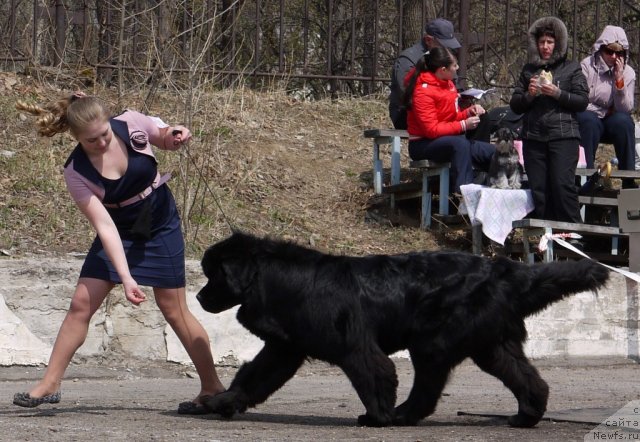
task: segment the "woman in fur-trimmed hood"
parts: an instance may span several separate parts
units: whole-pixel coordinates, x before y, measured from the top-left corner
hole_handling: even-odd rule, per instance
[[[522,131],[524,163],[535,206],[533,217],[538,218],[570,222],[581,222],[579,211],[578,196],[574,180],[579,153],[580,133],[576,113],[585,110],[588,102],[588,91],[586,81],[579,63],[567,59],[568,33],[565,24],[556,17],[543,17],[534,22],[528,32],[528,62],[523,68],[510,101],[510,108],[517,113],[524,114]]]
[[[613,144],[619,162],[618,169],[623,170],[635,170],[635,124],[631,116],[634,106],[634,96],[636,76],[634,69],[627,64],[629,45],[625,31],[620,27],[607,25],[594,44],[592,54],[582,60],[581,66],[589,88],[589,103],[586,111],[578,113],[582,143],[588,168],[593,168],[597,148],[601,141]],[[623,179],[623,188],[637,187],[633,179]]]
[[[530,28],[528,32],[528,45],[527,50],[529,63],[541,68],[549,66],[566,59],[568,48],[568,32],[564,23],[556,17],[544,17],[535,21]],[[552,29],[555,35],[555,46],[550,58],[543,59],[538,49],[538,40],[536,37],[537,32],[546,29]]]

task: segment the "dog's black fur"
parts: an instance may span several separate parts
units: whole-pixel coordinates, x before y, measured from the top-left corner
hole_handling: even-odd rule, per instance
[[[361,257],[333,256],[279,240],[262,239],[238,232],[208,249],[203,256],[202,266],[208,281],[196,297],[207,312],[218,313],[240,304],[237,318],[247,329],[266,342],[256,358],[242,366],[226,392],[205,399],[205,405],[213,412],[227,417],[263,402],[293,376],[306,358],[316,358],[339,366],[349,378],[367,412],[358,418],[359,424],[372,426],[413,425],[434,411],[451,370],[469,356],[481,369],[501,380],[518,399],[518,413],[509,419],[511,426],[533,427],[544,415],[549,388],[522,351],[526,335],[524,318],[571,294],[597,289],[605,284],[609,273],[606,268],[588,259],[530,265],[500,257],[491,259],[460,252],[429,252]],[[406,401],[395,408],[397,381],[394,364],[387,355],[408,348],[415,371],[414,384]]]
[[[519,162],[519,156],[517,151],[514,146],[514,140],[515,134],[509,128],[500,128],[495,132],[496,140],[496,151],[491,160],[488,175],[488,183],[492,188],[507,189],[520,189],[522,178],[522,167]]]

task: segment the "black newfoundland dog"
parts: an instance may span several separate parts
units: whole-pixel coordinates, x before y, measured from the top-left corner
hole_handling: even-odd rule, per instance
[[[266,343],[255,359],[241,367],[226,392],[206,398],[205,405],[211,411],[227,418],[263,402],[293,376],[307,358],[316,358],[339,366],[347,375],[366,409],[366,414],[359,416],[358,424],[372,426],[413,425],[433,412],[452,369],[469,356],[483,370],[501,380],[517,398],[519,411],[508,420],[511,426],[532,427],[541,419],[546,409],[548,386],[522,352],[526,334],[524,318],[569,295],[602,287],[608,279],[608,269],[590,260],[572,261],[530,265],[503,258],[490,259],[459,252],[429,252],[359,257],[329,255],[284,241],[257,238],[243,233],[235,234],[205,251],[202,264],[208,282],[196,296],[205,311],[218,313],[240,304],[237,316],[240,323]],[[415,371],[413,386],[406,401],[395,408],[397,381],[394,364],[387,355],[408,348]]]

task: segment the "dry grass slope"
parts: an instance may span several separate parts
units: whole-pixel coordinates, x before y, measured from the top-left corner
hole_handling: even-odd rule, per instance
[[[220,91],[199,91],[191,97],[190,113],[185,111],[187,98],[176,93],[157,93],[148,111],[171,123],[185,122],[196,136],[190,145],[179,153],[160,153],[161,171],[171,171],[174,177],[170,183],[181,211],[190,256],[196,259],[207,246],[229,234],[231,226],[262,235],[275,235],[336,253],[347,254],[388,253],[441,248],[433,234],[411,227],[392,226],[389,222],[373,222],[366,212],[381,200],[374,196],[371,185],[371,142],[362,137],[363,128],[388,127],[386,97],[309,101],[297,101],[283,91],[261,92],[240,88]],[[64,162],[74,145],[70,136],[59,136],[49,139],[37,138],[31,118],[19,114],[14,107],[16,99],[40,101],[57,97],[71,90],[51,82],[47,83],[11,73],[0,73],[0,131],[5,141],[0,151],[0,249],[14,256],[32,252],[59,253],[85,252],[94,234],[67,194],[61,172]],[[144,100],[140,93],[129,92],[122,106],[142,110]],[[106,89],[88,90],[116,104],[115,91]]]

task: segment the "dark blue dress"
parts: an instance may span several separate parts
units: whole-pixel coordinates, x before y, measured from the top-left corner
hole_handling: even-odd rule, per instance
[[[152,192],[147,198],[124,207],[107,209],[118,228],[132,277],[140,285],[163,288],[177,288],[185,286],[184,242],[179,214],[172,194],[167,184],[163,184]],[[125,143],[129,154],[127,171],[120,179],[112,180],[99,176],[100,180],[105,189],[104,203],[116,203],[124,201],[139,193],[149,186],[157,174],[157,167],[154,159],[138,152]],[[122,282],[111,262],[105,252],[100,238],[96,236],[83,265],[80,276],[110,281],[116,283]]]

